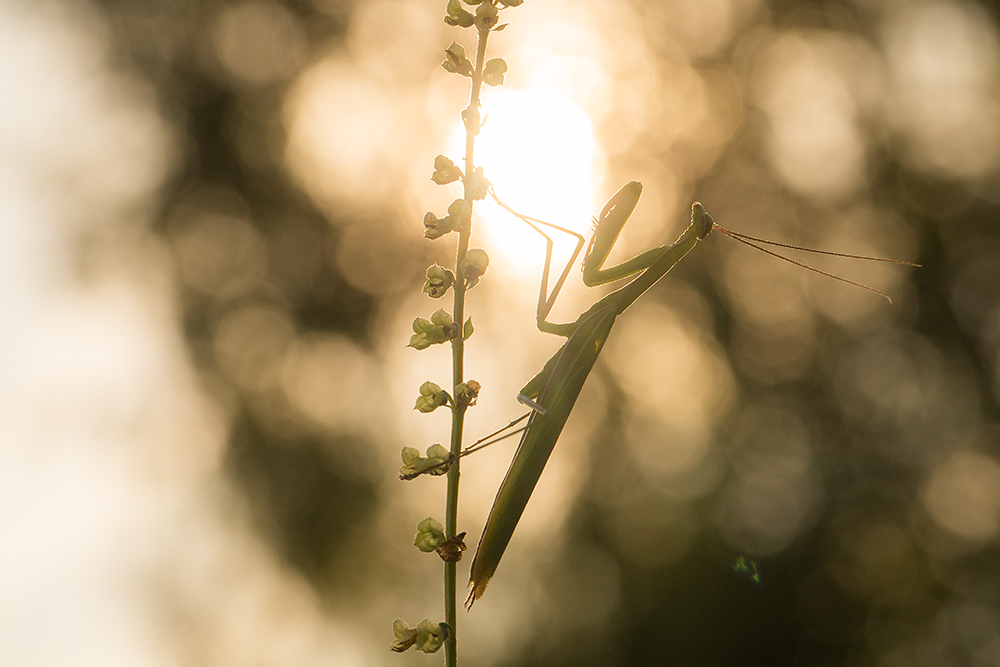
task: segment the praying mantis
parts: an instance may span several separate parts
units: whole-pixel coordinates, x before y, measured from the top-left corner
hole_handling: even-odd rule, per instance
[[[643,186],[634,181],[625,186],[608,201],[601,213],[583,261],[583,280],[590,288],[639,274],[634,280],[599,300],[572,323],[556,324],[547,320],[555,300],[584,243],[583,237],[564,228],[516,213],[491,193],[497,203],[528,224],[546,239],[548,247],[540,288],[536,317],[538,330],[566,337],[566,342],[520,392],[518,399],[532,409],[516,452],[494,502],[472,563],[469,585],[471,589],[465,605],[470,608],[482,595],[495,572],[533,491],[586,381],[619,315],[624,311],[715,229],[741,242],[795,264],[890,298],[883,292],[810,267],[757,246],[754,242],[807,250],[738,233],[719,226],[700,203],[693,203],[690,225],[673,244],[656,247],[611,268],[602,268],[619,235],[638,202]],[[576,249],[549,295],[548,279],[553,241],[535,223],[571,234],[577,238]],[[918,266],[904,261],[810,250],[824,254]]]

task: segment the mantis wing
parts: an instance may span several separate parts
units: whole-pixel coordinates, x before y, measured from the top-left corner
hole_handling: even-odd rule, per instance
[[[526,385],[524,393],[529,396],[536,390],[538,402],[546,410],[545,414],[533,413],[493,505],[474,557],[470,575],[471,592],[467,600],[467,607],[481,597],[498,565],[529,499],[591,370],[617,317],[615,305],[601,300],[578,320],[579,327],[549,361],[538,376]]]

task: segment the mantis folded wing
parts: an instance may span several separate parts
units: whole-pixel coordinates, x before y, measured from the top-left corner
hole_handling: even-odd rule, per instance
[[[471,591],[466,603],[469,607],[482,596],[502,557],[531,494],[618,316],[715,229],[769,254],[775,254],[751,243],[773,243],[730,231],[718,225],[699,202],[692,204],[691,224],[673,244],[652,249],[614,267],[601,268],[638,201],[642,187],[638,182],[630,182],[614,195],[603,209],[584,259],[584,282],[589,286],[599,285],[640,273],[633,281],[601,299],[572,323],[556,324],[547,320],[555,299],[582,245],[582,239],[550,295],[546,294],[552,242],[534,223],[555,226],[514,213],[547,239],[549,245],[538,302],[537,326],[542,331],[563,336],[568,339],[536,376],[526,384],[518,398],[533,409],[512,462],[496,497],[473,560],[470,577]],[[819,271],[826,275],[878,293],[888,299],[883,292]],[[894,260],[846,255],[855,258],[911,264]],[[817,270],[776,254],[780,258],[812,270]]]

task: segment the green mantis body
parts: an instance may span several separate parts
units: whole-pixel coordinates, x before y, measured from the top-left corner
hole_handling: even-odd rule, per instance
[[[649,250],[617,266],[607,269],[601,267],[636,205],[641,192],[641,183],[632,182],[622,188],[605,206],[584,260],[584,282],[589,286],[599,285],[642,272],[635,280],[598,301],[571,324],[553,324],[546,320],[555,297],[545,298],[546,285],[544,277],[538,311],[538,329],[567,337],[566,342],[522,390],[520,399],[534,408],[513,460],[498,493],[485,527],[471,567],[469,605],[482,596],[502,557],[531,494],[618,316],[641,295],[662,277],[717,226],[699,202],[693,205],[691,224],[673,244]]]

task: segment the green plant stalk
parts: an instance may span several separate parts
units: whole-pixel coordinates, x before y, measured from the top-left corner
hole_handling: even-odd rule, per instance
[[[475,138],[479,131],[479,112],[486,48],[489,29],[479,29],[477,51],[469,105],[466,111],[465,200],[472,207],[474,203],[469,185],[474,174],[474,154]],[[445,535],[448,540],[457,535],[457,524],[461,451],[466,406],[456,405],[453,410],[450,450],[454,461],[447,475]],[[457,667],[457,562],[444,562],[445,621],[452,627],[452,632],[445,644],[445,667]],[[471,233],[471,221],[468,228],[460,231],[456,259],[454,295],[454,321],[462,325],[466,320],[464,312],[466,287],[461,267],[469,248]],[[452,340],[453,376],[453,388],[464,382],[464,336],[460,335]]]

